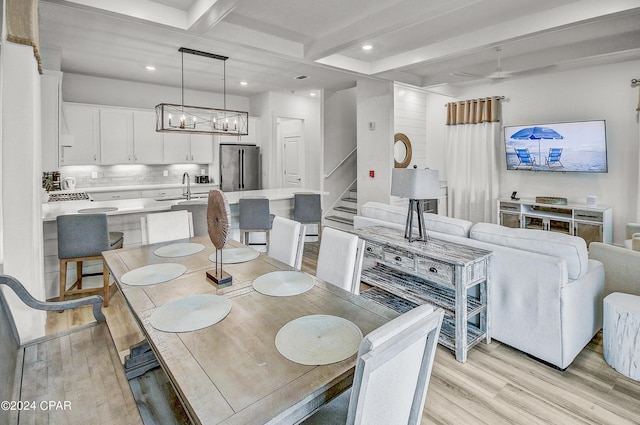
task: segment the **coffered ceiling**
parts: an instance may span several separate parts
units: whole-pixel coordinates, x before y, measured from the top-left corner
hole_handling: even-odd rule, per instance
[[[182,73],[187,88],[222,91],[223,62],[185,54],[183,74],[178,48],[182,46],[230,57],[225,64],[227,94],[249,95],[267,91],[306,93],[313,90],[353,87],[357,78],[365,77],[397,81],[421,87],[445,89],[483,82],[498,83],[505,79],[614,62],[640,59],[640,0],[352,0],[40,0],[40,39],[45,58],[45,67],[58,68],[65,72],[180,87]],[[155,65],[156,71],[146,71],[146,65]],[[361,49],[368,43],[370,50]]]

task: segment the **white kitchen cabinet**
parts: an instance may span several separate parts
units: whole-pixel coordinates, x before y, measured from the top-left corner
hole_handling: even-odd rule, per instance
[[[219,143],[232,144],[245,144],[260,145],[258,134],[259,130],[259,119],[254,117],[248,117],[248,135],[240,136],[231,136],[223,135],[217,136]]]
[[[258,137],[259,127],[259,119],[254,117],[249,117],[248,122],[248,135],[238,137],[240,139],[239,143],[245,144],[249,144],[260,145],[260,142]],[[224,142],[224,137],[222,141]]]
[[[196,134],[192,134],[190,144],[190,162],[200,164],[208,164],[213,162],[214,135]]]
[[[133,112],[133,145],[134,159],[136,163],[147,164],[161,164],[163,161],[163,133],[155,132],[156,124],[156,116],[155,111],[139,111],[137,110]]]
[[[174,197],[181,196],[183,192],[183,188],[168,188],[164,189],[151,189],[142,191],[142,198],[153,198]]]
[[[188,163],[207,164],[213,162],[213,153],[214,139],[212,135],[186,134],[164,133],[164,163],[172,164],[179,163]]]
[[[190,163],[190,134],[170,133],[163,133],[163,162],[169,164]]]
[[[60,151],[60,165],[91,165],[100,163],[100,126],[99,121],[100,119],[99,108],[93,105],[75,104],[62,104],[62,124],[63,128],[62,135],[66,130],[73,138],[73,146],[61,146]]]
[[[162,133],[155,132],[155,111],[134,110],[119,108],[100,108],[100,128],[101,164],[157,164],[162,163],[163,155],[163,142]]]
[[[91,192],[91,196],[94,201],[108,201],[115,200],[130,199],[141,198],[141,191],[111,191],[109,192]]]
[[[100,108],[100,140],[101,164],[120,164],[135,163],[133,143],[133,111],[125,109],[113,108]]]
[[[43,75],[41,75],[41,123],[42,133],[41,142],[42,150],[41,163],[42,171],[58,170],[58,163],[60,155],[59,142],[60,98],[61,100],[61,83],[62,73],[57,71],[51,71],[45,70]]]

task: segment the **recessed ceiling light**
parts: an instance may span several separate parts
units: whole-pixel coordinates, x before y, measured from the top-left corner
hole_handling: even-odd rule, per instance
[[[365,50],[370,50],[374,47],[370,44],[366,44],[362,46],[362,49]]]
[[[148,64],[145,68],[149,71],[154,71],[156,70],[155,66],[149,65]]]
[[[315,92],[311,92],[310,95],[311,96],[316,96],[316,93]]]
[[[244,81],[241,81],[240,84],[241,85],[245,86],[248,85],[248,82]]]

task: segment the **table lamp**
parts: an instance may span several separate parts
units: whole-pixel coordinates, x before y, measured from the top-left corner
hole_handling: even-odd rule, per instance
[[[413,169],[405,168],[394,168],[392,172],[392,180],[391,195],[407,198],[409,198],[409,202],[405,232],[405,237],[411,242],[415,240],[427,240],[427,236],[424,222],[423,207],[421,200],[437,198],[440,192],[439,174],[438,170],[420,169],[414,167]],[[417,213],[419,234],[417,238],[412,238],[413,222],[413,217],[414,209]]]

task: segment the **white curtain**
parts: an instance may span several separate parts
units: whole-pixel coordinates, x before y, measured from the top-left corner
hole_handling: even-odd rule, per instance
[[[638,183],[636,187],[637,194],[636,219],[636,223],[640,223],[640,93],[639,95],[639,101],[636,115],[636,119],[638,124],[638,147],[639,151],[638,166],[637,168],[638,172]],[[640,88],[639,91],[640,92]]]
[[[636,80],[632,80],[632,84],[638,85],[638,104],[636,110],[636,120],[638,124],[638,147],[639,151],[638,164],[637,170],[640,170],[640,83]],[[636,187],[637,195],[636,193],[637,198],[636,213],[636,223],[640,223],[640,171],[638,171],[638,183]]]
[[[496,222],[497,207],[496,202],[499,192],[498,166],[497,162],[500,139],[501,126],[500,122],[484,122],[476,124],[447,125],[447,148],[446,155],[449,216],[468,220],[474,222]]]

